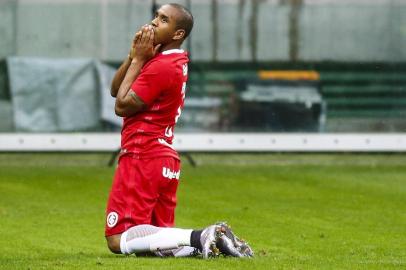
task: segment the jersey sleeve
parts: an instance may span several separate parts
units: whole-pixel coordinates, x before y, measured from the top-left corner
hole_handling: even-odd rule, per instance
[[[171,82],[171,78],[170,71],[167,66],[165,68],[165,65],[159,61],[154,61],[145,66],[137,78],[131,86],[131,90],[135,92],[138,97],[146,104],[149,106],[155,101],[164,90],[168,88],[168,87]]]

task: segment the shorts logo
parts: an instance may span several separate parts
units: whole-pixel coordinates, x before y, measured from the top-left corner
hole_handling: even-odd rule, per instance
[[[114,227],[117,223],[118,219],[118,214],[115,212],[110,212],[107,217],[107,226],[110,228]]]
[[[169,168],[163,167],[162,173],[163,177],[170,179],[174,179],[174,178],[178,180],[179,180],[180,175],[180,171],[174,172],[176,171],[171,171]]]

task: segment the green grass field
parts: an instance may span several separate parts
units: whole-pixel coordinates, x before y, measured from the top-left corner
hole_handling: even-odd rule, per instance
[[[264,155],[194,155],[199,167],[193,168],[184,160],[178,196],[177,227],[198,228],[217,221],[226,220],[232,225],[236,234],[249,241],[256,253],[255,259],[220,258],[207,261],[195,258],[181,259],[136,258],[110,254],[105,246],[104,233],[104,209],[114,170],[106,166],[109,156],[100,154],[0,154],[0,269],[341,269],[406,269],[406,155],[314,155],[274,154]]]

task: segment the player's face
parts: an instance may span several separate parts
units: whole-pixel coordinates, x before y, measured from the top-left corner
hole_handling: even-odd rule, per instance
[[[171,43],[176,35],[177,31],[176,26],[177,16],[179,16],[178,11],[173,7],[169,5],[163,5],[157,10],[155,14],[155,18],[152,20],[151,24],[154,28],[155,38],[154,45],[160,44],[165,45]]]

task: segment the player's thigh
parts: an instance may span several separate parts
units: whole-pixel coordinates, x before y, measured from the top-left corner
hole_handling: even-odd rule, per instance
[[[129,228],[136,225],[151,223],[153,209],[154,209],[158,192],[158,186],[151,181],[151,172],[146,165],[144,160],[138,160],[131,157],[122,157],[116,170],[113,185],[109,197],[106,213],[106,235],[111,235],[124,232]]]
[[[176,159],[172,158],[166,158],[161,160],[161,166],[162,168],[161,173],[158,178],[160,183],[159,188],[159,196],[155,207],[153,213],[152,222],[153,220],[153,225],[163,227],[172,227],[174,224],[175,214],[175,210],[177,203],[177,190],[179,182],[180,176],[180,161]]]

